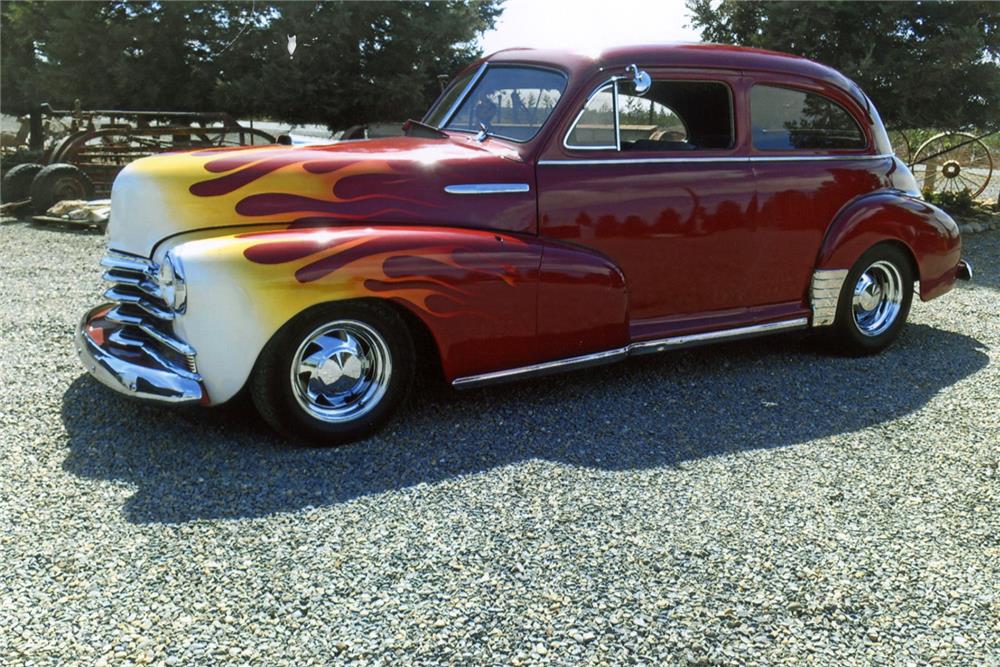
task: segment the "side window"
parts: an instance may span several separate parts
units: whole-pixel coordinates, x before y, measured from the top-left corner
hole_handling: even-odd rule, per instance
[[[619,113],[622,150],[645,151],[691,151],[730,148],[734,143],[732,99],[727,85],[719,82],[654,80],[650,89],[641,96],[636,96],[632,82],[619,81]]]
[[[637,95],[630,81],[620,80],[602,87],[587,103],[566,138],[565,147],[587,149],[619,149],[623,151],[690,151],[730,148],[734,143],[732,96],[728,86],[720,82],[658,80],[642,95]]]
[[[578,116],[565,141],[566,147],[596,149],[600,148],[613,149],[617,148],[615,132],[615,110],[613,84],[609,84],[601,88],[591,96]]]
[[[865,136],[849,112],[837,103],[821,95],[774,86],[754,85],[750,97],[752,134],[754,147],[760,150],[862,149],[866,147]]]

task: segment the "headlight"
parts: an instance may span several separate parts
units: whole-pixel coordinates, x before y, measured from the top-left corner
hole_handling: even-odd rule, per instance
[[[157,282],[162,299],[176,312],[183,313],[186,305],[186,286],[182,266],[179,260],[169,251],[165,256],[161,264],[157,278]]]

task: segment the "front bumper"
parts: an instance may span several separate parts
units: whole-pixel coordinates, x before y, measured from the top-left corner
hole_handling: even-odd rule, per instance
[[[173,404],[204,403],[207,397],[200,375],[184,368],[159,352],[152,342],[120,335],[119,330],[105,318],[115,306],[107,304],[90,310],[81,320],[75,336],[76,349],[83,365],[98,381],[118,392],[141,399]]]

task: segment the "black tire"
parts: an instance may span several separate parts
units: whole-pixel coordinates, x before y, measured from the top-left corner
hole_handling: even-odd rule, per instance
[[[31,184],[36,175],[43,169],[43,165],[35,163],[23,163],[13,167],[4,174],[0,186],[0,199],[3,203],[20,202],[30,199],[30,190]]]
[[[40,170],[32,181],[30,191],[32,206],[36,213],[41,214],[46,213],[48,209],[59,201],[76,199],[89,200],[94,197],[94,187],[90,179],[84,172],[74,165],[65,163],[55,163],[47,166]]]
[[[906,251],[894,244],[884,243],[874,246],[864,253],[849,271],[841,290],[835,322],[830,331],[836,345],[842,353],[853,356],[871,355],[884,350],[897,338],[905,324],[912,303],[914,278],[910,257]],[[891,276],[895,274],[890,280],[898,280],[899,297],[898,308],[890,321],[866,329],[863,323],[864,315],[856,316],[854,302],[855,289],[865,272],[877,276],[881,273]]]
[[[408,397],[413,384],[416,359],[412,338],[402,318],[391,306],[369,301],[354,301],[316,306],[295,317],[278,331],[261,352],[249,382],[250,393],[259,413],[278,432],[314,446],[330,446],[344,444],[370,436],[383,427],[396,415]],[[389,359],[391,370],[383,383],[385,392],[356,418],[335,422],[319,418],[302,403],[317,408],[293,386],[292,365],[310,337],[322,328],[336,322],[359,323],[379,336]]]

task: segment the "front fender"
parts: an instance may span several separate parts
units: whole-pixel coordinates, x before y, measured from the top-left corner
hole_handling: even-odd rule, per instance
[[[332,301],[359,298],[385,298],[409,310],[427,326],[437,343],[445,375],[451,378],[528,364],[537,360],[535,346],[538,274],[543,244],[533,237],[468,229],[421,227],[352,227],[327,229],[287,229],[247,232],[207,238],[177,239],[169,246],[184,268],[188,297],[186,311],[175,320],[175,332],[197,350],[198,366],[212,404],[228,401],[245,383],[262,349],[281,326],[308,307]]]
[[[922,200],[894,191],[881,191],[857,199],[843,208],[829,227],[817,259],[817,269],[849,269],[861,254],[877,243],[891,241],[903,244],[914,258],[919,279],[921,299],[928,300],[947,292],[953,286],[961,253],[961,240],[958,226],[944,211]]]

